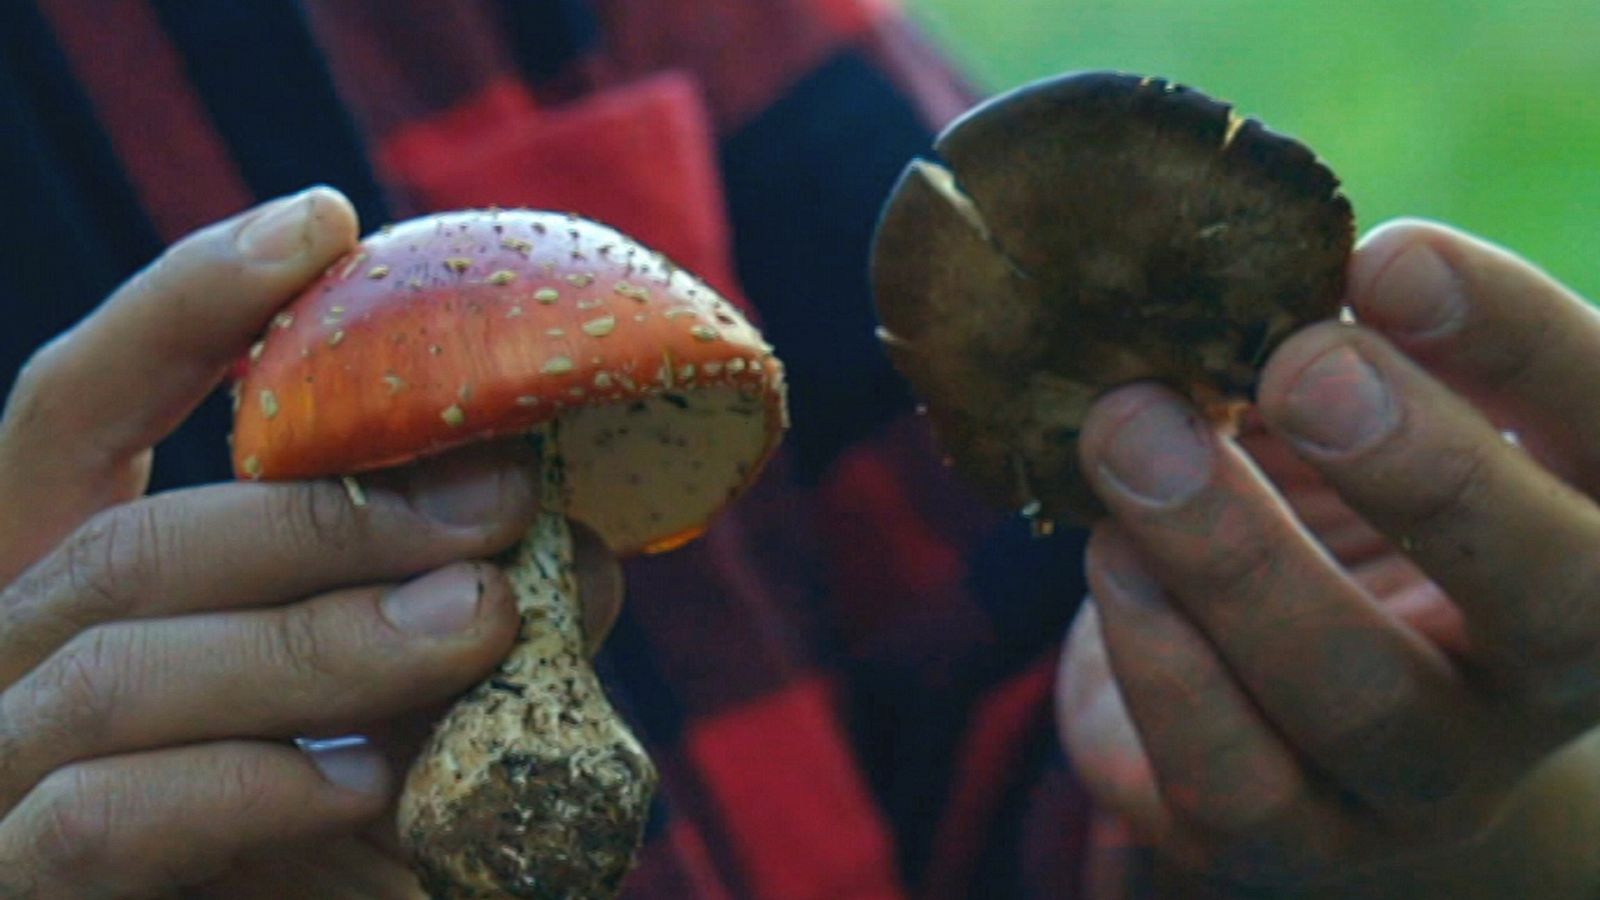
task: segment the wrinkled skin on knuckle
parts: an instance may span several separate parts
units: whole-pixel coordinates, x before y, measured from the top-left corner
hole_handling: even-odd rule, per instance
[[[61,567],[59,553],[25,570],[12,582],[0,588],[0,631],[11,632],[10,637],[13,645],[24,651],[34,651],[35,657],[42,655],[45,648],[42,642],[31,639],[31,629],[26,628],[24,624],[35,621],[42,615],[50,615],[49,598]],[[0,687],[7,682],[0,676]]]
[[[274,814],[280,807],[278,795],[285,789],[283,774],[266,754],[248,752],[222,752],[214,755],[209,772],[203,773],[203,779],[210,789],[216,808],[228,810],[230,818],[245,819]],[[235,747],[243,751],[242,745],[218,744],[220,750]]]
[[[1489,458],[1479,446],[1465,445],[1449,447],[1409,466],[1403,466],[1394,472],[1392,484],[1372,486],[1400,490],[1408,499],[1406,508],[1398,512],[1396,526],[1407,534],[1427,534],[1435,530],[1446,534],[1460,531],[1452,526],[1451,518],[1472,504],[1478,491],[1484,488],[1489,466]]]
[[[127,782],[117,775],[85,765],[71,765],[55,771],[43,781],[30,798],[22,826],[25,830],[24,857],[30,861],[38,882],[57,886],[38,897],[127,897],[130,883],[140,884],[140,896],[168,896],[167,892],[220,873],[231,860],[216,848],[227,843],[195,839],[179,830],[151,829],[137,824],[149,814],[135,805],[151,802],[152,786]],[[239,800],[247,796],[225,769],[221,771],[191,773],[196,781]],[[264,792],[266,783],[256,775],[248,789]],[[241,804],[243,815],[254,815],[259,805]],[[72,893],[60,893],[66,884],[72,886]]]
[[[1277,545],[1243,505],[1231,496],[1218,496],[1201,517],[1203,523],[1175,538],[1163,540],[1182,540],[1181,555],[1187,570],[1177,574],[1176,583],[1179,588],[1190,585],[1213,594],[1216,600],[1224,602],[1262,598],[1276,582],[1282,562],[1276,550]]]
[[[146,504],[136,503],[115,507],[97,514],[63,545],[59,554],[60,572],[72,595],[69,607],[84,621],[98,621],[125,617],[136,608],[144,590],[159,579],[161,560],[162,528],[153,508]]]
[[[47,660],[13,689],[20,697],[20,704],[29,711],[33,729],[43,729],[54,735],[72,735],[78,741],[90,743],[107,728],[129,687],[128,657],[123,643],[113,629],[102,626],[84,631]]]
[[[115,824],[118,820],[118,788],[88,767],[68,766],[52,773],[41,782],[30,799],[30,809],[24,826],[27,830],[27,851],[39,871],[48,877],[55,873],[69,873],[102,868],[113,862]]]
[[[349,666],[345,664],[345,651],[337,635],[330,634],[331,617],[323,615],[314,607],[299,605],[283,609],[269,620],[271,624],[261,630],[262,645],[257,652],[265,667],[292,674],[291,682],[308,690],[307,700],[313,699],[309,694],[315,686],[340,682],[349,676]]]
[[[287,534],[294,546],[324,551],[346,551],[359,544],[367,534],[368,524],[362,510],[354,505],[343,489],[331,482],[313,481],[285,485],[274,495],[278,509],[268,514]]]

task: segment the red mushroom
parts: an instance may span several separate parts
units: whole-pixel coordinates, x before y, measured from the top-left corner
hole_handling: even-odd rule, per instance
[[[668,550],[700,534],[709,518],[747,487],[775,448],[785,424],[783,368],[757,332],[731,304],[670,261],[603,225],[552,212],[490,210],[436,215],[386,228],[348,255],[276,317],[239,382],[232,454],[243,479],[286,479],[343,476],[393,466],[494,437],[528,435],[530,462],[542,466],[543,512],[522,543],[503,559],[524,619],[518,643],[494,676],[467,694],[443,719],[408,777],[400,808],[400,827],[427,889],[440,898],[611,896],[631,864],[657,778],[651,761],[612,709],[585,658],[574,596],[568,517],[592,528],[619,554]]]

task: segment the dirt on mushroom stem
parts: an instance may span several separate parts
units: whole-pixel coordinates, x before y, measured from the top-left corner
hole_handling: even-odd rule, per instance
[[[522,541],[499,560],[512,584],[523,623],[515,647],[494,674],[468,692],[441,720],[408,777],[399,806],[400,833],[428,891],[437,900],[490,900],[494,898],[613,898],[634,861],[658,781],[657,768],[611,706],[585,654],[570,531],[561,510],[566,509],[564,471],[555,424],[530,435],[530,452],[541,473],[541,512]]]

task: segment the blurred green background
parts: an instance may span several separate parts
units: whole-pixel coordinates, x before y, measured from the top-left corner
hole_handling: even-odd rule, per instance
[[[1600,298],[1600,0],[1389,0],[906,0],[911,10],[985,89],[998,90],[1068,69],[1107,68],[1161,76],[1199,88],[1310,144],[1340,174],[1364,229],[1398,215],[1424,216],[1454,223],[1519,251],[1588,296]]]

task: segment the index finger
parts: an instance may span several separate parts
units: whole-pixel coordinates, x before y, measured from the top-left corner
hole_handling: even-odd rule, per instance
[[[1475,656],[1531,700],[1583,715],[1600,707],[1595,677],[1600,669],[1600,572],[1594,548],[1600,547],[1600,508],[1507,441],[1481,413],[1373,333],[1354,327],[1321,324],[1290,338],[1268,365],[1261,388],[1262,411],[1324,475],[1352,507],[1387,535],[1458,603],[1464,616]]]
[[[37,353],[21,372],[0,423],[0,584],[7,580],[92,513],[143,493],[148,451],[199,404],[270,321],[275,311],[296,291],[356,243],[358,225],[348,200],[328,187],[317,187],[264,205],[186,237],[114,293],[98,310]]]
[[[1120,388],[1099,400],[1086,419],[1080,448],[1089,478],[1137,554],[1119,554],[1124,572],[1142,574],[1105,581],[1108,541],[1092,542],[1087,560],[1092,581],[1121,587],[1123,595],[1148,599],[1167,596],[1196,625],[1274,727],[1341,787],[1371,806],[1394,810],[1449,796],[1477,772],[1476,743],[1460,738],[1478,727],[1456,686],[1455,674],[1441,655],[1379,607],[1311,537],[1236,444],[1220,437],[1195,409],[1165,387],[1141,384]]]
[[[1558,474],[1592,496],[1600,494],[1600,417],[1583,413],[1600,378],[1600,311],[1547,273],[1509,251],[1440,224],[1402,220],[1381,227],[1364,240],[1352,263],[1349,302],[1359,319],[1382,334],[1434,376],[1482,409],[1499,428],[1515,430],[1524,449]]]

